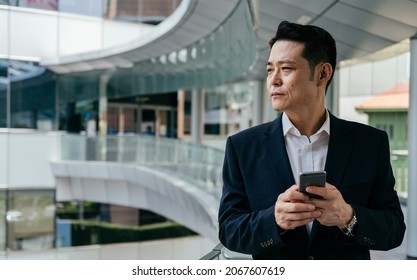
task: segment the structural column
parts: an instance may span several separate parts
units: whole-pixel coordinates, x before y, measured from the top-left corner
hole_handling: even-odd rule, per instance
[[[99,116],[99,143],[100,159],[102,160],[106,160],[107,156],[107,151],[106,140],[103,136],[107,136],[107,112],[108,108],[107,89],[107,85],[109,78],[110,78],[108,74],[105,74],[100,77],[99,82],[99,100],[98,104]]]
[[[107,84],[109,79],[109,75],[105,74],[100,77],[99,84],[99,102],[98,106],[99,114],[99,135],[103,136],[107,134],[107,112],[108,108],[107,89]]]
[[[177,137],[180,141],[181,140],[184,138],[184,118],[185,112],[184,114],[185,95],[185,91],[181,89],[177,91]]]
[[[192,89],[192,108],[191,113],[192,117],[191,122],[191,141],[195,143],[202,143],[203,125],[204,103],[204,94],[203,90],[199,89],[201,90],[194,89],[193,91]]]
[[[417,182],[417,163],[417,146],[414,144],[417,143],[417,34],[410,38],[410,78],[409,99],[408,122],[408,188],[407,211],[407,257],[414,259],[417,259]]]
[[[264,108],[263,97],[263,84],[260,80],[257,80],[253,81],[253,103],[252,113],[253,117],[252,122],[252,126],[254,126],[262,123],[263,122],[262,117],[262,113]]]

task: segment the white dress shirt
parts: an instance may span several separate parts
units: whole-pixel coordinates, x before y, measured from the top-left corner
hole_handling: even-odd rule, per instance
[[[301,134],[297,128],[293,125],[286,114],[284,112],[282,117],[283,127],[283,132],[285,140],[286,148],[293,174],[296,184],[299,184],[299,172],[324,170],[327,155],[330,132],[330,123],[328,111],[326,109],[326,119],[321,128],[309,138],[306,136]]]
[[[294,179],[297,185],[299,184],[299,172],[324,170],[327,155],[330,132],[330,121],[328,112],[326,109],[326,119],[321,128],[309,138],[306,136],[301,134],[297,128],[293,125],[286,114],[284,112],[282,117],[283,127],[283,132],[285,140],[286,148],[290,163]],[[306,226],[309,233],[311,230],[312,222]]]

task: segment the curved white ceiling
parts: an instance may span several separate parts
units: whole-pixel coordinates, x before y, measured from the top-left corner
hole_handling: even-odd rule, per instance
[[[283,20],[318,25],[329,31],[336,39],[338,50],[338,61],[364,56],[375,52],[396,43],[417,33],[417,0],[411,0],[315,0],[247,0],[252,6],[255,31],[258,39],[257,49],[258,57],[253,66],[246,74],[245,78],[258,78],[263,77],[268,48],[268,40],[274,33],[279,23]],[[114,61],[125,61],[133,63],[177,51],[204,38],[223,24],[225,20],[234,10],[240,1],[234,0],[183,0],[177,11],[158,27],[153,36],[145,38],[126,46],[124,50],[120,49],[105,50],[97,53],[89,53],[78,56],[65,57],[55,61],[43,61],[44,65],[58,73],[64,73],[81,71],[86,69],[103,69],[115,64]]]
[[[42,61],[43,65],[58,73],[65,73],[89,70],[107,69],[119,64],[116,62],[123,61],[133,63],[156,57],[180,50],[206,37],[222,24],[234,10],[239,1],[237,0],[212,0],[208,1],[192,0],[183,0],[176,11],[163,22],[156,27],[150,35],[141,38],[127,45],[115,48],[107,49],[97,52],[83,53],[83,54]]]

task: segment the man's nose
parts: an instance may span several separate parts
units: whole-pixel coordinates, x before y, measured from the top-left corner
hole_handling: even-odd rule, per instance
[[[280,78],[276,79],[275,79],[273,84],[278,87],[281,86],[282,86],[282,79]]]
[[[272,79],[272,84],[275,86],[281,86],[282,84],[282,80],[281,75],[279,71],[275,71],[273,74]]]

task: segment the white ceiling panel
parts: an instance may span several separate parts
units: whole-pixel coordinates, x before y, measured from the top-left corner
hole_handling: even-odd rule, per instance
[[[364,31],[385,39],[395,42],[401,41],[416,29],[412,27],[386,17],[381,16],[362,9],[359,9],[355,7],[342,4],[334,5],[334,6],[326,12],[325,17],[342,24],[353,27],[359,30],[364,30]]]
[[[260,1],[259,13],[260,12],[259,18],[260,22],[264,16],[277,18],[277,20],[281,21],[280,19],[284,20],[293,21],[297,21],[301,16],[306,15],[313,18],[317,15],[307,11],[300,7],[293,6],[283,2],[270,0],[265,1]]]
[[[329,0],[282,0],[276,1],[276,0],[272,2],[281,2],[295,7],[295,8],[304,10],[317,15],[320,14],[329,7],[339,1]]]
[[[365,10],[371,13],[386,17],[393,20],[415,27],[417,26],[417,2],[408,0],[349,0],[341,0],[342,4],[349,5],[361,10]]]
[[[386,47],[394,43],[393,42],[369,33],[365,29],[360,29],[334,21],[325,17],[318,19],[315,24],[322,27],[332,34],[337,42],[341,42],[352,47],[364,52],[371,53],[375,51]],[[346,59],[346,55],[342,55],[341,59]]]
[[[256,22],[252,23],[258,39],[257,46],[257,59],[245,77],[264,77],[265,67],[269,49],[268,44],[269,39],[273,36],[279,23],[283,20],[295,22],[300,21],[304,24],[314,24],[322,27],[329,31],[335,38],[338,49],[338,61],[362,56],[375,52],[411,36],[417,33],[417,2],[409,0],[239,0],[183,0],[183,4],[189,5],[180,19],[169,19],[166,23],[165,29],[156,34],[151,34],[151,38],[146,38],[133,44],[130,50],[123,49],[121,53],[108,52],[104,50],[98,54],[91,54],[90,60],[100,60],[99,62],[90,64],[86,61],[80,62],[79,59],[88,60],[89,54],[80,55],[68,58],[60,58],[54,69],[54,63],[50,63],[51,68],[63,73],[113,64],[119,59],[111,59],[107,65],[104,60],[108,57],[117,57],[134,62],[138,62],[154,57],[180,50],[206,37],[223,24],[230,15],[242,1],[248,1],[252,5]],[[241,24],[252,24],[245,22]]]

